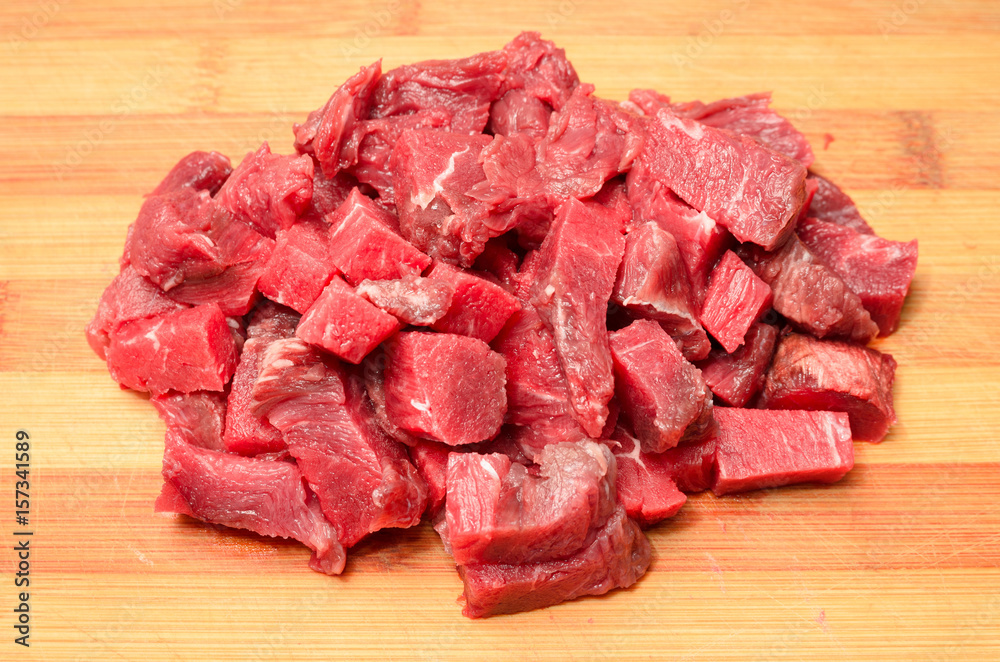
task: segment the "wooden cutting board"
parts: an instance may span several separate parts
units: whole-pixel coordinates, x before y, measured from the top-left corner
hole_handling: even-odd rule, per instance
[[[400,0],[304,4],[258,0],[168,0],[159,2],[19,0],[0,5],[0,478],[3,575],[0,585],[0,658],[61,660],[280,659],[472,660],[663,659],[691,660],[1000,659],[1000,405],[1000,213],[1000,6],[992,0],[940,3],[924,0],[787,3],[776,0],[708,0],[701,2],[542,0],[482,3]],[[882,445],[857,444],[857,468],[840,485],[766,491],[733,498],[694,497],[677,517],[650,532],[655,557],[648,575],[632,589],[531,613],[474,622],[459,616],[459,578],[429,526],[375,536],[352,551],[347,573],[334,579],[309,571],[305,548],[153,514],[164,428],[143,396],[119,390],[84,341],[83,327],[115,270],[125,231],[147,193],[179,157],[194,149],[218,149],[237,159],[266,139],[279,151],[290,151],[291,128],[360,66],[382,56],[387,67],[426,58],[457,57],[500,46],[522,29],[539,29],[566,48],[582,79],[595,83],[599,94],[621,100],[632,87],[654,87],[680,100],[717,98],[771,89],[776,103],[813,141],[819,170],[844,185],[883,237],[920,240],[920,264],[899,333],[878,344],[899,360],[896,400],[900,422]],[[15,588],[14,455],[16,429],[30,432],[31,649],[14,645]]]

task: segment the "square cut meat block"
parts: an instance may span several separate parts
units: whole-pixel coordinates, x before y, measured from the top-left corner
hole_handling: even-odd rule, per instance
[[[455,288],[452,283],[411,274],[395,280],[364,280],[355,288],[358,294],[406,324],[421,326],[426,326],[438,321],[447,313],[452,304]]]
[[[309,205],[313,194],[314,161],[308,156],[284,156],[271,153],[268,143],[264,142],[256,152],[248,154],[223,185],[216,196],[217,203],[238,220],[248,225],[261,234],[272,239],[276,236],[277,230],[290,228]]]
[[[829,411],[784,411],[726,408],[717,408],[716,415],[719,425],[716,456],[716,476],[711,490],[717,495],[810,482],[832,483],[838,481],[853,467],[854,459],[850,426],[846,414]]]
[[[584,547],[592,530],[601,527],[615,509],[615,458],[608,447],[591,441],[547,445],[538,458],[538,476],[531,475],[526,467],[501,454],[453,453],[448,458],[446,510],[445,524],[439,530],[457,564],[498,563],[516,564],[544,561],[568,557]]]
[[[625,588],[632,585],[644,574],[650,563],[651,551],[649,542],[641,530],[626,514],[620,506],[593,537],[587,546],[571,556],[564,559],[534,563],[518,564],[497,563],[459,566],[458,570],[464,584],[464,591],[460,601],[464,603],[463,615],[474,618],[527,611],[546,607],[583,596],[604,594],[616,588]]]
[[[798,236],[810,251],[844,280],[845,284],[860,297],[862,303],[878,327],[881,336],[889,335],[897,329],[900,314],[917,265],[918,245],[916,240],[906,243],[886,240],[870,234],[864,234],[850,227],[807,217],[798,227]]]
[[[724,226],[741,242],[752,242],[770,250],[780,246],[794,230],[794,223],[804,202],[806,170],[802,163],[763,146],[751,138],[701,124],[696,121],[679,117],[666,110],[662,110],[646,124],[648,135],[640,157],[653,176],[661,181],[686,202]]]
[[[399,321],[359,295],[340,278],[334,276],[315,302],[304,315],[296,331],[296,336],[309,343],[323,348],[352,363],[357,364],[376,347],[402,327]]]
[[[842,342],[817,340],[802,334],[790,334],[781,338],[764,385],[760,406],[771,409],[827,410],[845,412],[849,415],[852,433],[855,439],[880,443],[896,420],[892,393],[896,364],[892,356],[873,349]]]
[[[124,324],[110,335],[110,342],[106,352],[109,371],[112,377],[124,387],[157,394],[172,390],[184,393],[202,390],[223,391],[236,369],[238,358],[238,351],[234,337],[224,315],[216,304],[208,304],[164,313],[155,317],[140,319]]]
[[[281,451],[287,447],[280,432],[264,418],[254,415],[251,410],[254,384],[259,374],[261,360],[268,347],[276,340],[294,337],[295,329],[300,320],[299,315],[289,309],[273,304],[264,304],[255,309],[247,330],[249,336],[244,345],[239,364],[233,378],[229,393],[225,429],[223,437],[226,450],[248,456]]]
[[[314,570],[328,574],[340,574],[344,569],[346,555],[334,529],[321,512],[317,499],[305,486],[302,474],[295,463],[244,457],[196,447],[167,432],[162,472],[165,483],[155,506],[157,512],[184,514],[211,523],[252,531],[261,535],[295,539],[313,550],[309,565]]]
[[[452,334],[416,332],[403,332],[386,344],[387,360],[384,375],[384,396],[388,418],[396,426],[411,434],[453,445],[475,443],[494,437],[499,430],[507,408],[504,359],[481,340]]]
[[[827,179],[812,173],[808,178],[815,181],[816,190],[809,207],[807,216],[851,228],[862,234],[875,235],[874,231],[863,218],[853,200],[835,184]]]
[[[665,467],[679,490],[685,494],[697,493],[709,489],[713,482],[715,473],[716,441],[717,437],[713,436],[700,442],[680,445],[658,454],[641,454],[651,462]]]
[[[232,173],[231,163],[228,157],[215,151],[209,152],[195,151],[182,158],[152,192],[150,195],[159,195],[177,190],[183,187],[189,187],[197,191],[205,190],[214,196]]]
[[[89,322],[86,328],[87,339],[91,347],[102,359],[106,359],[106,350],[110,342],[110,335],[124,324],[134,320],[153,317],[168,312],[182,309],[188,307],[170,298],[158,287],[139,273],[130,265],[126,265],[103,292],[93,319]]]
[[[626,247],[612,296],[612,301],[646,319],[656,320],[675,341],[684,356],[691,361],[705,358],[711,349],[711,344],[692,306],[693,298],[686,271],[673,236],[654,223],[645,223],[632,230],[626,237]]]
[[[641,159],[636,161],[626,178],[628,198],[633,211],[631,226],[638,226],[651,220],[674,237],[686,270],[696,308],[700,308],[706,294],[711,270],[733,239],[728,231],[704,212],[698,211],[679,198],[669,188],[652,176],[646,164]]]
[[[225,394],[216,392],[201,391],[189,393],[169,393],[150,396],[150,400],[170,432],[187,443],[197,447],[220,451],[226,450],[223,440],[223,433],[227,412]]]
[[[449,284],[453,290],[452,301],[447,313],[431,324],[431,328],[443,332],[464,335],[476,338],[488,343],[494,339],[512,314],[520,308],[517,299],[502,287],[480,276],[442,262],[436,262],[427,275],[429,279]]]
[[[328,230],[319,222],[301,222],[287,229],[278,231],[275,247],[263,270],[258,286],[261,293],[271,300],[289,307],[300,313],[305,313],[315,301],[337,271],[330,258]]]
[[[709,288],[701,314],[701,320],[705,327],[721,344],[728,353],[736,351],[743,343],[748,330],[770,306],[773,298],[771,288],[763,281],[731,251],[727,251],[712,273]]]
[[[756,322],[747,332],[744,345],[731,354],[721,350],[713,350],[706,361],[699,364],[703,377],[718,400],[727,405],[734,407],[743,407],[758,393],[763,386],[767,371],[773,356],[779,332],[775,326]]]
[[[492,226],[499,218],[491,219],[492,205],[468,195],[473,188],[486,182],[486,175],[480,162],[480,153],[493,141],[489,135],[462,135],[442,130],[424,129],[404,132],[395,146],[390,164],[393,173],[394,199],[398,210],[402,235],[414,245],[436,259],[467,267],[482,253],[488,240],[510,229],[507,223]]]
[[[418,523],[426,507],[427,488],[409,459],[403,446],[388,437],[374,421],[374,412],[360,379],[351,375],[334,359],[322,356],[296,338],[275,341],[270,345],[261,362],[261,369],[253,390],[255,413],[266,417],[283,435],[291,453],[310,487],[318,496],[323,513],[336,529],[340,543],[349,548],[370,533],[387,527],[409,527]]]
[[[419,273],[431,265],[431,259],[405,240],[393,229],[395,218],[355,188],[346,201],[327,219],[331,222],[330,241],[330,259],[350,284],[356,285],[365,280],[391,280],[413,273]]]
[[[685,360],[670,337],[654,322],[638,319],[626,328],[610,334],[610,343],[617,380],[618,397],[623,409],[632,421],[643,451],[655,453],[664,451],[682,442],[695,442],[711,436],[714,432],[711,394],[698,369]]]
[[[531,287],[531,301],[553,335],[558,359],[568,381],[570,401],[575,417],[592,438],[599,437],[609,414],[608,403],[614,394],[614,378],[606,322],[608,304],[625,248],[625,240],[620,231],[614,212],[596,203],[583,203],[571,198],[559,206],[552,228],[538,252],[537,275]]]
[[[673,466],[664,460],[663,453],[656,454],[642,452],[638,441],[623,426],[618,425],[611,437],[612,447],[617,463],[616,489],[618,502],[625,508],[627,514],[643,528],[647,528],[676,514],[686,502],[686,497],[678,488],[673,479]]]
[[[745,244],[739,248],[740,256],[773,291],[773,308],[799,328],[819,338],[843,339],[864,344],[872,340],[880,331],[860,299],[835,272],[810,252],[794,234],[781,249],[772,253],[765,252],[758,247]]]

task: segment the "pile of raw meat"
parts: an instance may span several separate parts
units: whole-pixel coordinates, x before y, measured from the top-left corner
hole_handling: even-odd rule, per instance
[[[878,238],[846,194],[809,169],[814,155],[802,134],[769,107],[768,93],[718,101],[677,103],[651,90],[634,90],[623,104],[598,98],[556,46],[526,32],[501,49],[458,60],[421,62],[382,73],[380,61],[363,68],[293,130],[295,155],[276,155],[264,144],[234,168],[220,153],[195,152],[182,159],[147,198],[127,236],[120,272],[107,289],[86,333],[120,385],[147,393],[167,425],[159,510],[300,541],[312,550],[311,568],[334,575],[345,568],[346,550],[376,530],[432,522],[464,581],[464,614],[477,617],[528,610],[633,584],[648,568],[651,548],[642,530],[676,514],[690,493],[711,489],[716,495],[804,482],[835,482],[853,467],[852,440],[881,441],[895,420],[891,398],[895,361],[865,344],[894,331],[917,261],[917,245]]]

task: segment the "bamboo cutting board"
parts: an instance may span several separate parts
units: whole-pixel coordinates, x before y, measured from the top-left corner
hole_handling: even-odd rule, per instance
[[[401,0],[304,5],[253,0],[168,0],[159,2],[19,0],[0,5],[0,482],[3,561],[0,585],[0,660],[294,659],[459,660],[675,659],[679,660],[1000,659],[1000,405],[1000,212],[1000,7],[992,0],[940,3],[924,0],[785,3],[778,0],[709,0],[701,2],[550,0],[483,3]],[[650,532],[655,557],[650,572],[632,589],[526,614],[472,622],[458,614],[459,578],[429,526],[375,536],[352,551],[347,573],[333,579],[308,570],[306,548],[155,515],[163,426],[143,396],[119,390],[84,341],[83,327],[115,271],[126,229],[147,193],[178,158],[193,149],[218,149],[237,159],[267,138],[278,151],[290,151],[292,122],[301,120],[361,65],[383,56],[387,67],[431,57],[457,57],[500,46],[522,29],[538,29],[566,49],[582,77],[605,96],[622,100],[631,87],[653,87],[681,100],[710,99],[772,89],[776,105],[813,140],[818,168],[854,195],[881,236],[920,240],[920,264],[899,333],[878,344],[898,358],[897,407],[900,422],[882,445],[857,444],[857,467],[840,485],[766,491],[728,499],[694,496],[679,516]],[[31,433],[30,649],[15,645],[14,468],[15,432]]]

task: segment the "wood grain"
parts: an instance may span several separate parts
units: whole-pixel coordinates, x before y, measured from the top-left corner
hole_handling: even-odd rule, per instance
[[[24,427],[33,434],[32,649],[24,652],[10,641],[13,555],[5,550],[0,581],[0,659],[88,660],[265,659],[483,660],[654,659],[699,660],[1000,660],[1000,358],[1000,164],[1000,6],[996,2],[707,0],[701,3],[552,0],[497,3],[385,0],[315,5],[261,0],[169,0],[165,2],[17,0],[0,5],[0,392],[2,399],[0,493],[13,493],[13,432]],[[291,127],[361,65],[383,56],[387,67],[420,59],[461,56],[500,46],[521,29],[539,29],[566,49],[582,76],[606,96],[622,99],[632,87],[654,87],[680,100],[713,98],[771,89],[776,103],[813,141],[819,169],[845,186],[883,237],[920,240],[920,265],[898,334],[877,343],[900,361],[896,394],[900,422],[882,445],[857,444],[857,468],[837,486],[772,490],[733,498],[694,497],[675,519],[649,532],[655,555],[652,571],[633,589],[527,614],[471,622],[458,615],[459,577],[430,527],[378,534],[352,551],[346,575],[334,579],[308,571],[304,547],[151,513],[158,486],[163,427],[144,396],[119,390],[86,344],[82,329],[116,267],[126,228],[150,189],[178,158],[192,149],[218,149],[237,159],[266,139],[279,152],[290,151]],[[3,512],[5,538],[13,525]]]

